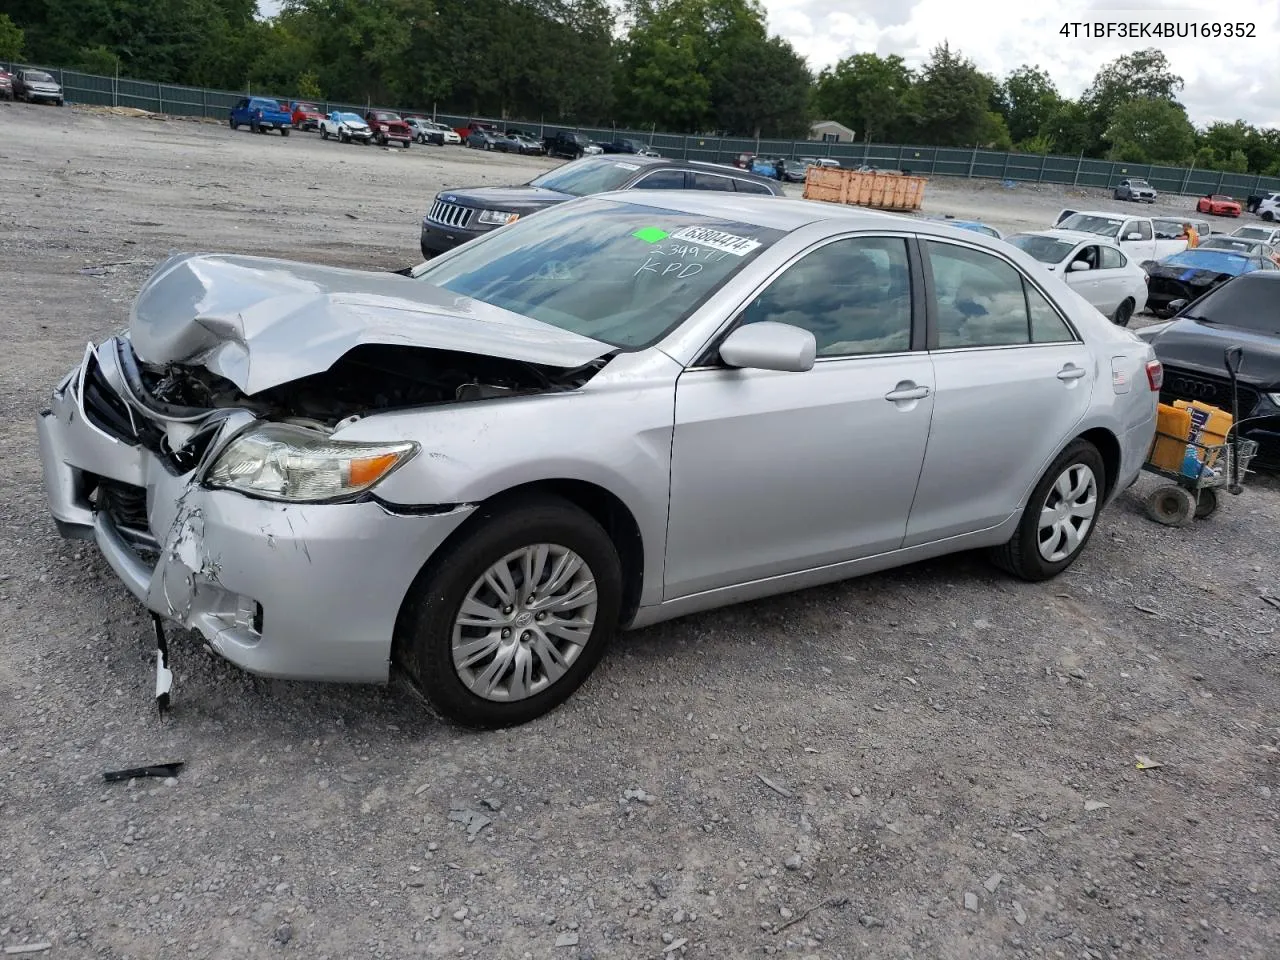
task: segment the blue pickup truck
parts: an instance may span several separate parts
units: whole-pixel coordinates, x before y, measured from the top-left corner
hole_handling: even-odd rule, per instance
[[[229,126],[234,130],[241,126],[248,126],[253,133],[264,133],[272,129],[278,129],[282,136],[288,136],[292,126],[292,115],[275,100],[261,97],[240,98],[231,109],[229,115]]]

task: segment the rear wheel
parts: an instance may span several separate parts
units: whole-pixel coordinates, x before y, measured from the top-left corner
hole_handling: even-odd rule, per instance
[[[448,719],[468,726],[490,728],[524,723],[546,713],[567,699],[594,669],[617,625],[622,595],[621,565],[614,545],[596,520],[575,506],[556,497],[528,497],[482,509],[474,527],[450,549],[433,559],[415,581],[397,626],[398,644],[405,668],[433,706]]]
[[[1195,510],[1195,519],[1204,519],[1214,514],[1219,506],[1219,498],[1217,492],[1214,488],[1205,488],[1200,491]]]
[[[228,123],[231,130],[235,130],[238,129],[238,125],[233,119],[229,119]]]
[[[1070,444],[1048,469],[1032,493],[1017,530],[1009,542],[992,551],[992,560],[1003,569],[1025,580],[1036,581],[1049,579],[1064,571],[1077,559],[1092,535],[1105,488],[1105,465],[1096,447],[1087,441],[1078,438]]]
[[[1260,214],[1261,219],[1269,222],[1275,220],[1274,214],[1270,211],[1265,211]]]
[[[288,137],[291,131],[290,128],[282,127],[280,130],[282,137]]]
[[[1127,327],[1134,311],[1135,303],[1132,299],[1126,299],[1117,307],[1111,318],[1114,323],[1119,326]]]

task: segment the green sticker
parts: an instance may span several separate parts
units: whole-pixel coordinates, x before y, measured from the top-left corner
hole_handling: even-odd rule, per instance
[[[651,244],[660,242],[669,236],[668,232],[656,227],[644,227],[634,232],[632,235],[645,242]]]

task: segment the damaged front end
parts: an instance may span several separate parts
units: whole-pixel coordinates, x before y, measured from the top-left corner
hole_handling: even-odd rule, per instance
[[[160,619],[198,631],[214,651],[251,672],[273,677],[364,682],[385,681],[395,620],[402,598],[426,558],[465,519],[468,509],[391,511],[368,491],[379,478],[417,453],[417,443],[361,444],[340,439],[342,427],[378,413],[574,389],[595,374],[603,359],[571,369],[426,347],[365,343],[354,346],[328,368],[249,394],[202,362],[145,363],[122,335],[88,348],[80,365],[59,384],[38,423],[46,490],[52,514],[64,536],[95,540],[106,560],[132,594]],[[157,622],[164,669],[163,630]],[[342,590],[358,576],[358,589]]]

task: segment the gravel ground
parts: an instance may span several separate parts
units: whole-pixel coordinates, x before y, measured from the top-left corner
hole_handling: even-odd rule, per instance
[[[154,262],[173,249],[241,251],[377,269],[416,261],[417,219],[436,188],[520,179],[549,164],[433,147],[391,151],[166,122],[0,103],[0,390],[0,452],[13,468],[0,513],[0,946],[41,948],[45,957],[353,957],[615,958],[792,956],[797,958],[1280,957],[1277,670],[1280,612],[1261,598],[1280,591],[1280,483],[1261,477],[1213,518],[1182,531],[1157,527],[1141,515],[1146,479],[1114,503],[1082,561],[1054,583],[1015,583],[969,555],[685,619],[625,636],[567,706],[522,729],[480,735],[440,726],[403,690],[258,681],[211,657],[190,633],[174,637],[175,709],[163,720],[155,712],[148,622],[90,545],[59,540],[44,508],[33,420],[50,387],[95,340],[125,324],[129,299]],[[989,214],[999,227],[1042,224],[1063,206],[1066,190],[931,183],[929,211]],[[184,759],[177,779],[103,783],[103,770]],[[1140,771],[1135,754],[1164,765]]]

